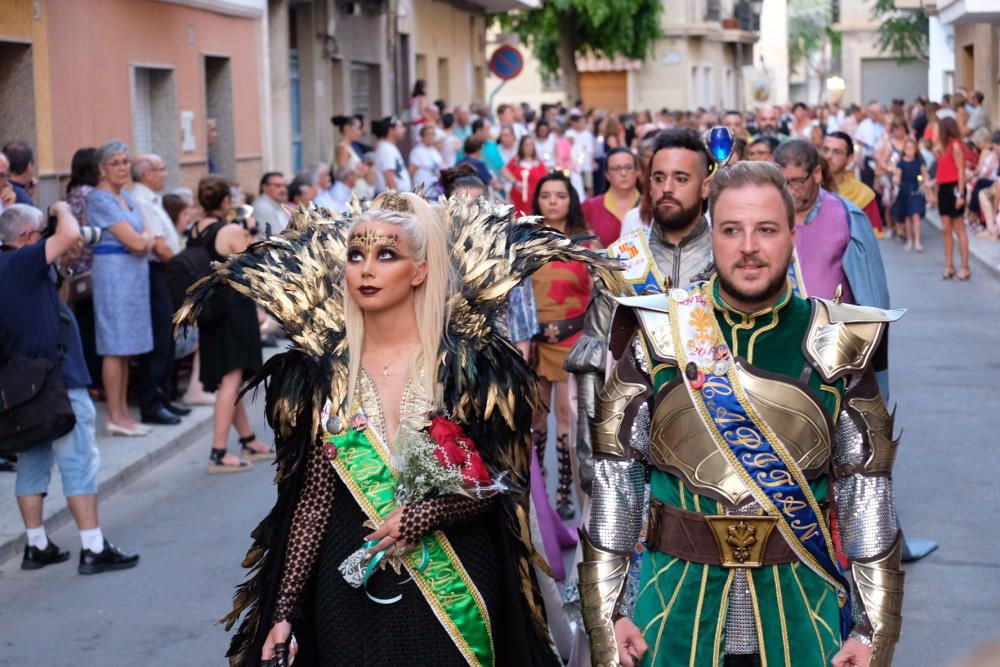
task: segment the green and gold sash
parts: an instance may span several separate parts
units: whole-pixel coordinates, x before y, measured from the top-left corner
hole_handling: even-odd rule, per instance
[[[415,549],[403,558],[405,567],[447,632],[470,665],[491,667],[496,663],[491,624],[483,599],[446,537],[440,530],[425,536],[426,554]],[[380,526],[388,514],[397,507],[394,495],[397,484],[397,472],[385,447],[370,427],[360,432],[350,428],[343,434],[328,439],[338,450],[331,463],[359,505],[371,521]]]

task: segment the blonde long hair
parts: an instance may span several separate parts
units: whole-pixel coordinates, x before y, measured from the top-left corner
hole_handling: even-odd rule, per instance
[[[394,225],[407,237],[415,262],[427,261],[427,276],[423,283],[415,288],[414,302],[420,346],[409,362],[408,369],[409,378],[415,378],[422,397],[437,404],[439,400],[438,373],[438,357],[447,322],[447,306],[449,297],[455,284],[444,223],[437,210],[419,196],[411,193],[398,193],[388,192],[376,198],[369,211],[352,222],[349,234],[359,225],[366,222],[375,222]],[[363,312],[346,288],[344,294],[345,325],[349,360],[348,402],[353,399],[360,369],[365,337]]]

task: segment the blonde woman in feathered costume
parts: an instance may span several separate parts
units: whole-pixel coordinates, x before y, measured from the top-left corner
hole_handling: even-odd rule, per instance
[[[256,244],[193,288],[177,322],[190,322],[213,291],[226,283],[261,304],[282,324],[293,343],[288,351],[271,359],[249,386],[265,385],[267,417],[276,434],[279,501],[253,534],[254,543],[243,564],[255,574],[238,588],[226,628],[243,619],[229,650],[231,665],[283,664],[289,652],[299,665],[530,665],[559,664],[551,645],[532,564],[548,569],[532,549],[527,508],[531,414],[539,404],[534,377],[501,330],[507,293],[525,277],[549,261],[583,261],[612,281],[606,261],[557,233],[530,222],[514,222],[509,210],[455,199],[433,207],[416,195],[387,193],[350,219],[327,220],[302,210],[282,236]],[[461,486],[421,495],[411,486],[413,442],[429,443],[443,470],[460,473]]]

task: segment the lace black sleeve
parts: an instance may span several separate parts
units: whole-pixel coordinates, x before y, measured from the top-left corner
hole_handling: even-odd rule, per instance
[[[320,547],[332,510],[336,478],[335,471],[323,454],[322,446],[314,445],[310,450],[303,486],[293,517],[284,566],[273,619],[274,623],[293,620],[298,611],[297,606],[303,590],[314,570]]]
[[[458,495],[447,495],[404,506],[400,527],[400,538],[411,544],[418,542],[429,532],[452,525],[457,522],[470,519],[480,515],[487,511],[493,503],[493,498],[479,499]]]

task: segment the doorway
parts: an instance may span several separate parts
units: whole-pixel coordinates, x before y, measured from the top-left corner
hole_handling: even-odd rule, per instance
[[[231,64],[229,57],[204,56],[205,91],[205,136],[207,137],[208,119],[214,120],[215,124],[214,140],[207,146],[207,159],[213,170],[231,179],[236,179],[235,138],[233,115],[232,80]]]

